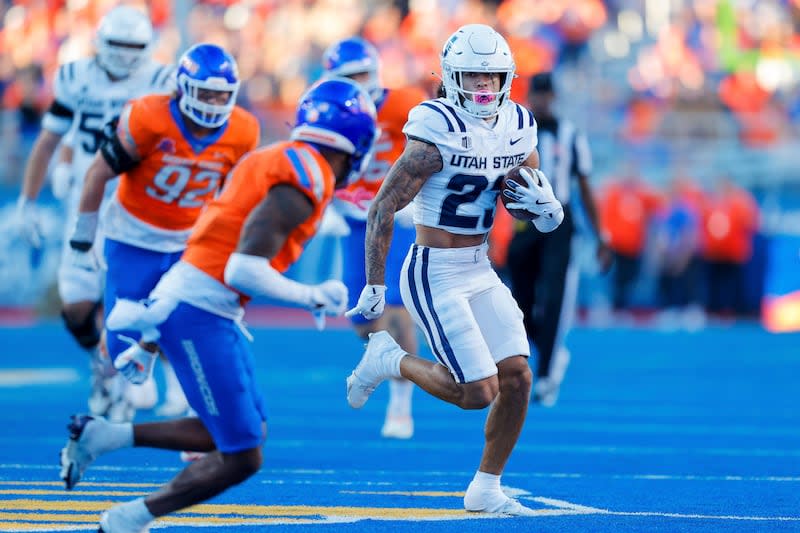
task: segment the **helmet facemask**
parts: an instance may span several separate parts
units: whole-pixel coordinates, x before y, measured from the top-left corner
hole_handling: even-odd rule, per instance
[[[228,119],[235,108],[240,82],[230,82],[224,78],[209,78],[204,80],[194,79],[185,74],[180,74],[177,80],[180,94],[178,102],[181,112],[199,126],[212,129],[222,126]],[[201,91],[211,91],[229,93],[225,104],[212,104],[201,98]]]
[[[179,62],[176,79],[178,106],[184,116],[200,127],[214,129],[223,126],[232,114],[235,107],[240,84],[236,61],[230,54],[219,46],[208,43],[201,43],[193,46],[183,54]],[[224,93],[225,98],[214,98]]]

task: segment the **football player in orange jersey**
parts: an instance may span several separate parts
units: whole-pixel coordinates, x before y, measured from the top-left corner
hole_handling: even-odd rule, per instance
[[[149,374],[154,356],[152,343],[157,341],[172,363],[197,417],[143,424],[114,423],[84,415],[73,415],[69,439],[61,454],[62,476],[68,489],[73,488],[91,462],[102,453],[131,446],[207,452],[160,489],[145,497],[112,507],[100,517],[101,532],[110,533],[141,533],[154,519],[209,499],[255,474],[262,464],[262,445],[266,436],[265,404],[254,378],[253,357],[241,320],[244,305],[251,296],[266,296],[322,313],[341,314],[347,305],[347,288],[337,279],[312,286],[290,280],[282,274],[299,256],[306,242],[313,236],[336,187],[343,187],[366,167],[376,135],[375,108],[367,93],[349,79],[324,80],[310,88],[300,101],[290,140],[258,149],[241,160],[228,177],[221,195],[210,203],[195,225],[182,258],[161,278],[147,303],[119,299],[107,320],[109,329],[134,329],[141,332],[141,342],[132,361],[131,377]]]
[[[406,141],[403,129],[411,109],[427,98],[421,89],[409,87],[390,89],[381,87],[378,74],[379,62],[377,51],[370,43],[358,36],[334,43],[323,53],[323,65],[327,76],[345,76],[357,82],[368,91],[376,105],[378,122],[381,133],[375,147],[375,154],[368,168],[358,181],[337,192],[333,206],[345,219],[349,227],[349,234],[342,239],[343,255],[343,281],[348,288],[350,296],[349,307],[355,307],[360,290],[367,284],[364,272],[365,256],[365,237],[367,212],[389,169],[402,152]],[[413,243],[416,233],[409,208],[396,216],[395,234],[388,253],[386,269],[386,309],[384,314],[376,320],[368,320],[358,313],[349,317],[361,339],[367,340],[370,333],[387,329],[403,348],[410,353],[418,352],[417,329],[400,296],[399,283],[401,268],[407,251]],[[388,438],[409,439],[413,434],[413,420],[411,414],[411,401],[413,385],[410,381],[400,378],[390,380],[389,402],[381,434]]]
[[[69,242],[75,264],[88,264],[95,256],[92,251],[99,216],[98,212],[107,182],[119,175],[119,184],[103,215],[105,242],[103,251],[107,267],[104,306],[106,320],[117,298],[137,300],[146,298],[161,277],[181,256],[191,229],[205,204],[217,194],[226,175],[242,156],[257,147],[260,128],[255,117],[235,104],[240,83],[234,58],[219,46],[198,43],[181,56],[176,76],[177,90],[173,95],[149,95],[130,101],[123,110],[114,130],[107,133],[107,138],[86,174],[75,229]],[[113,396],[112,421],[132,420],[134,407],[119,390]],[[134,331],[119,331],[106,336],[108,353],[114,362],[128,345],[123,339],[133,336]]]

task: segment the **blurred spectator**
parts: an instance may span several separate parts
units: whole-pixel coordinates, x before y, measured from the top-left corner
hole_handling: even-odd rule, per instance
[[[631,309],[633,288],[640,272],[649,224],[660,206],[661,199],[657,192],[642,179],[638,169],[631,166],[621,178],[607,185],[601,194],[599,203],[600,222],[605,239],[613,252],[614,264],[612,271],[612,303],[614,311],[626,311]]]
[[[665,326],[671,327],[681,323],[690,330],[701,328],[704,322],[702,300],[700,246],[702,205],[698,190],[688,177],[676,175],[670,185],[664,209],[659,213],[655,235],[655,248],[659,270],[658,278],[659,302],[666,311],[661,315]]]
[[[41,66],[34,63],[20,68],[11,84],[6,88],[3,94],[3,134],[4,148],[6,152],[6,167],[3,177],[4,184],[16,184],[21,174],[25,160],[39,132],[41,119],[44,112],[49,103],[49,95],[44,83],[44,78]]]
[[[738,186],[727,176],[720,176],[717,180],[714,191],[710,195],[703,219],[703,256],[706,263],[706,279],[707,291],[706,310],[710,313],[728,318],[744,314],[746,310],[744,268],[753,255],[753,239],[759,225],[759,211],[753,196],[746,190]]]

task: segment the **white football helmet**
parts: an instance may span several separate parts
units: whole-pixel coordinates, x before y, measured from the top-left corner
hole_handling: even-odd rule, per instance
[[[441,56],[442,79],[447,99],[470,115],[481,118],[496,116],[499,107],[508,100],[512,81],[515,75],[515,64],[509,47],[505,39],[491,27],[481,24],[469,24],[458,29],[445,43]],[[466,72],[500,73],[501,86],[499,92],[477,92],[464,90],[462,74]]]
[[[154,32],[151,22],[146,13],[134,7],[127,5],[122,5],[116,7],[107,13],[100,22],[96,35],[95,42],[97,53],[97,60],[101,67],[116,78],[126,78],[150,57],[151,46],[154,38]]]

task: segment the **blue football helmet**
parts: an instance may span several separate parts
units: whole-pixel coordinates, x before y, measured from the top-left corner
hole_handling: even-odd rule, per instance
[[[343,185],[354,182],[365,170],[371,158],[373,145],[379,134],[379,130],[376,123],[376,112],[374,104],[369,96],[360,85],[347,78],[332,78],[319,81],[307,90],[300,100],[297,108],[295,124],[290,135],[290,139],[306,141],[338,150],[351,155],[351,168]]]
[[[380,84],[378,72],[379,66],[379,59],[377,51],[374,46],[367,41],[359,37],[352,37],[333,44],[327,48],[323,55],[322,63],[327,76],[339,76],[348,77],[355,74],[365,73],[369,74],[368,80],[360,83],[375,102],[381,97],[383,90]]]
[[[240,84],[236,60],[222,48],[216,45],[203,43],[192,46],[181,57],[176,75],[179,107],[182,113],[199,126],[207,128],[217,128],[225,124],[234,109]],[[210,103],[200,98],[200,91],[212,91],[230,93],[225,104]]]

